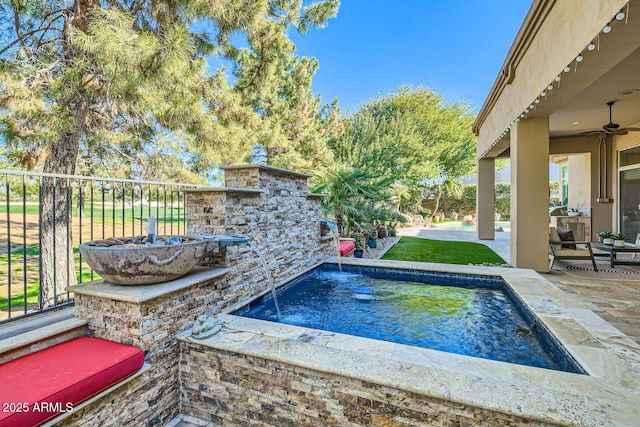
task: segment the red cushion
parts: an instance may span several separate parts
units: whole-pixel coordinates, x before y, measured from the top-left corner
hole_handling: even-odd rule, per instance
[[[91,337],[80,337],[16,359],[0,365],[0,402],[3,406],[0,410],[0,426],[32,426],[43,422],[63,412],[71,410],[74,406],[131,375],[140,369],[144,362],[144,355],[141,349],[127,345]]]
[[[340,252],[340,256],[344,256],[355,249],[355,244],[351,242],[340,242],[339,244]]]

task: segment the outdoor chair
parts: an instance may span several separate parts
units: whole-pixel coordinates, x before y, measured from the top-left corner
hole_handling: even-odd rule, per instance
[[[566,232],[565,230],[561,230],[563,239],[555,227],[549,227],[550,259],[549,269],[552,269],[555,260],[591,260],[593,265],[594,271],[598,271],[597,265],[595,260],[590,242],[586,241],[575,241],[571,232]]]

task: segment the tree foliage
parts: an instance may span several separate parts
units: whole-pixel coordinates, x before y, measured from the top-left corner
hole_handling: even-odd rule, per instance
[[[288,31],[293,28],[304,33],[311,27],[322,27],[337,11],[339,0],[326,0],[306,6],[299,0],[255,0],[126,2],[122,1],[4,1],[0,2],[5,35],[0,41],[0,128],[12,161],[30,168],[43,161],[48,172],[75,172],[76,156],[80,153],[80,162],[90,173],[98,164],[114,166],[124,161],[136,166],[124,172],[149,175],[148,157],[180,160],[193,171],[200,172],[215,164],[229,163],[245,160],[255,145],[273,146],[271,160],[291,165],[311,154],[322,157],[325,120],[332,116],[332,107],[320,107],[321,100],[310,92],[311,79],[317,67],[317,60],[295,56],[295,47],[288,37]],[[223,66],[209,72],[206,58],[222,58],[232,65],[231,75]]]
[[[449,192],[454,191],[459,178],[471,172],[475,165],[475,138],[471,129],[474,117],[464,102],[446,103],[441,96],[425,88],[402,87],[395,93],[385,97],[379,97],[362,106],[359,111],[344,120],[344,127],[338,136],[330,140],[330,146],[337,160],[356,169],[370,171],[383,175],[394,182],[396,208],[402,208],[413,212],[420,209],[424,186],[431,186],[436,193],[446,187]]]
[[[44,173],[75,174],[78,162],[84,173],[166,179],[197,180],[197,175],[215,165],[246,160],[253,147],[280,140],[288,162],[322,156],[322,134],[317,131],[332,114],[319,111],[320,100],[310,93],[311,77],[317,66],[313,60],[297,58],[287,32],[293,28],[305,33],[311,26],[323,26],[337,11],[339,0],[326,0],[303,7],[302,0],[186,0],[158,1],[79,0],[0,0],[0,13],[3,29],[0,44],[0,141],[7,147],[8,159],[32,170],[42,161]],[[43,194],[53,196],[42,200],[41,221],[42,298],[45,305],[53,304],[66,286],[74,284],[75,276],[65,261],[72,258],[69,232],[70,210],[62,196],[69,191],[67,181],[45,178],[42,183]],[[212,56],[225,59],[233,65],[230,77],[224,67],[209,72],[206,59]],[[301,149],[301,156],[290,154]],[[319,135],[315,140],[306,134]]]
[[[344,164],[337,164],[323,170],[320,176],[315,178],[319,184],[312,192],[327,194],[322,203],[323,215],[332,216],[338,220],[341,233],[370,225],[375,219],[379,220],[391,215],[385,204],[391,201],[391,193],[389,189],[390,180],[374,172],[355,168]]]

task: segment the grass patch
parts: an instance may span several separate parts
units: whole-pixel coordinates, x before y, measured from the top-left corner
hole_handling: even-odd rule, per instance
[[[38,303],[39,295],[39,284],[27,286],[27,296],[26,301],[27,305],[34,305]],[[25,302],[24,294],[20,293],[11,297],[11,307],[22,307]],[[4,311],[8,310],[8,298],[0,298],[0,311]]]
[[[381,258],[387,260],[395,260],[440,263],[453,264],[480,264],[485,262],[505,264],[506,262],[490,248],[482,244],[470,242],[461,242],[437,240],[409,237],[403,237]]]
[[[151,211],[159,222],[174,223],[180,222],[184,222],[185,208],[163,207],[153,207],[149,209],[148,205],[130,207],[132,206],[118,207],[112,207],[109,201],[105,201],[105,206],[95,204],[92,209],[90,204],[87,204],[84,209],[83,221],[92,218],[95,220],[137,220],[146,219]],[[22,215],[23,213],[29,215],[39,215],[40,211],[39,205],[28,204],[24,206],[20,203],[14,203],[9,206],[9,213],[16,215]],[[75,203],[71,206],[73,218],[78,218],[78,211]],[[0,214],[7,214],[7,209],[6,204],[0,204]],[[20,219],[16,217],[14,220]]]

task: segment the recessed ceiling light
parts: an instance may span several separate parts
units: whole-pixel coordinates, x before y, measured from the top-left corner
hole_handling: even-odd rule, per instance
[[[570,124],[575,125],[577,125],[581,123],[579,121],[575,121]]]
[[[625,90],[619,92],[620,95],[630,95],[635,93],[640,92],[640,89],[634,88],[633,89],[629,89]]]

